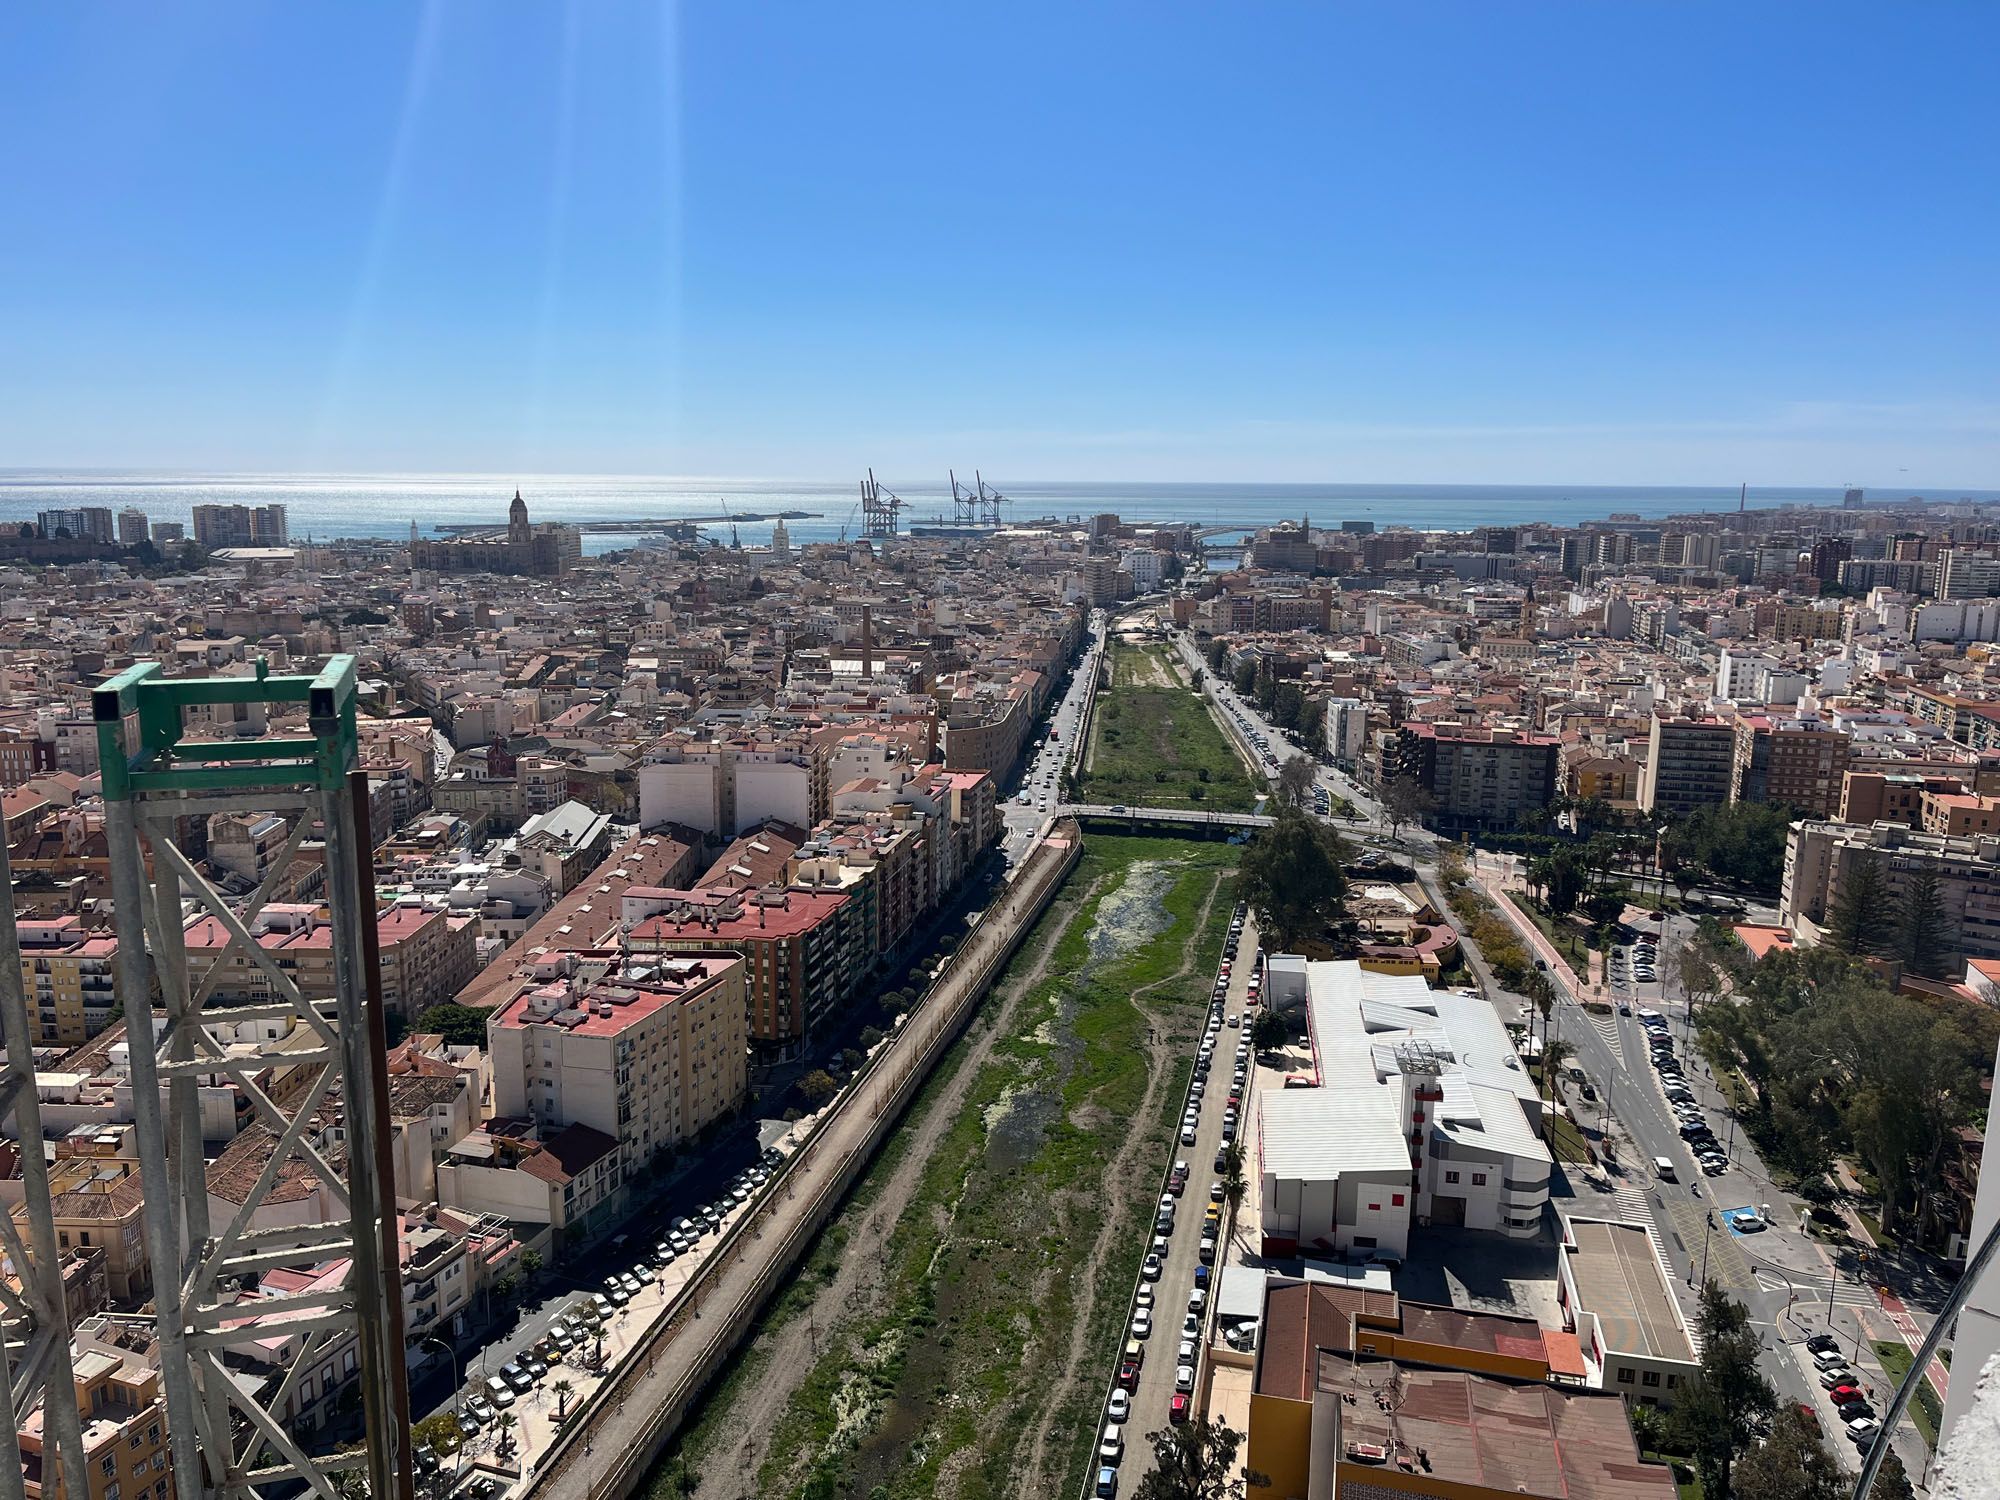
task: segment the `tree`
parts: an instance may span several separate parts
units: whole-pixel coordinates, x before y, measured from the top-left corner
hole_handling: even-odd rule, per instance
[[[450,1411],[441,1411],[412,1424],[410,1431],[414,1443],[429,1446],[439,1457],[447,1457],[457,1452],[464,1441],[455,1417]]]
[[[810,1108],[816,1111],[837,1093],[839,1085],[824,1069],[812,1069],[798,1081],[798,1088]]]
[[[1413,821],[1418,821],[1436,811],[1436,798],[1411,777],[1397,775],[1384,783],[1380,798],[1382,815],[1390,824],[1392,837],[1399,835],[1401,827]]]
[[[484,1047],[487,1043],[487,1023],[491,1014],[489,1010],[449,1003],[430,1007],[419,1016],[415,1028],[418,1033],[441,1033],[447,1046],[473,1046]]]
[[[1289,1029],[1284,1019],[1271,1008],[1267,1006],[1261,1009],[1251,1028],[1251,1039],[1254,1046],[1261,1050],[1275,1049],[1284,1045],[1289,1039]]]
[[[574,1384],[566,1379],[559,1379],[552,1384],[551,1389],[558,1399],[557,1421],[561,1422],[566,1416],[567,1400],[574,1391]]]
[[[1314,767],[1309,757],[1297,754],[1288,758],[1280,767],[1276,784],[1278,796],[1289,805],[1302,807],[1310,796],[1314,780]]]
[[[1252,696],[1256,688],[1258,674],[1256,664],[1250,660],[1239,664],[1233,673],[1232,682],[1235,692],[1240,697]]]
[[[499,1430],[498,1452],[503,1456],[512,1452],[515,1445],[512,1430],[517,1424],[518,1420],[511,1411],[503,1411],[498,1414],[495,1424]]]
[[[1904,1465],[1895,1451],[1891,1448],[1885,1455],[1883,1463],[1871,1488],[1869,1500],[1914,1500],[1914,1491]]]
[[[524,1250],[520,1258],[520,1269],[525,1278],[532,1284],[544,1267],[544,1258],[538,1250],[530,1248]]]
[[[1576,1054],[1574,1044],[1558,1036],[1547,1043],[1542,1054],[1542,1075],[1545,1085],[1560,1071],[1563,1064]]]
[[[1884,946],[1895,926],[1893,895],[1879,861],[1871,855],[1855,854],[1844,863],[1840,891],[1830,915],[1830,938],[1837,951],[1859,957],[1877,952]]]
[[[1557,995],[1553,984],[1545,971],[1538,969],[1527,969],[1522,975],[1516,989],[1542,1018],[1544,1037]]]
[[[1940,980],[1949,976],[1953,953],[1936,865],[1926,862],[1912,868],[1903,890],[1894,950],[1908,972],[1926,979]]]
[[[1761,1345],[1742,1304],[1732,1301],[1712,1279],[1703,1285],[1697,1321],[1702,1349],[1700,1372],[1686,1382],[1668,1421],[1669,1432],[1692,1459],[1706,1495],[1730,1496],[1733,1464],[1762,1430],[1777,1404],[1775,1392],[1757,1366]]]
[[[1218,1419],[1206,1421],[1188,1421],[1147,1435],[1154,1449],[1154,1465],[1133,1492],[1134,1500],[1222,1500],[1236,1493],[1234,1469],[1243,1436]],[[1249,1482],[1261,1486],[1270,1483],[1263,1475],[1248,1475]]]
[[[1342,868],[1347,852],[1343,842],[1331,826],[1309,818],[1295,808],[1279,806],[1274,826],[1259,833],[1246,848],[1241,862],[1242,894],[1258,913],[1259,924],[1273,951],[1297,951],[1304,943],[1326,941],[1338,952],[1353,947],[1357,931],[1345,908],[1347,881]]]
[[[1763,1443],[1744,1454],[1733,1474],[1734,1500],[1843,1500],[1850,1490],[1844,1471],[1796,1406],[1787,1405],[1777,1416]]]
[[[1240,1209],[1247,1192],[1247,1178],[1240,1170],[1230,1173],[1223,1181],[1225,1199],[1233,1218]]]

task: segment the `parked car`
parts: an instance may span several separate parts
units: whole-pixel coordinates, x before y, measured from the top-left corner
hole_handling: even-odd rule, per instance
[[[1111,1393],[1107,1409],[1110,1422],[1122,1424],[1129,1420],[1131,1406],[1131,1397],[1129,1392],[1122,1388],[1116,1388]]]

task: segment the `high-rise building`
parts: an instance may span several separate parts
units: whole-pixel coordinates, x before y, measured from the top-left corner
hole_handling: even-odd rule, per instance
[[[59,537],[109,544],[114,540],[113,512],[107,507],[78,507],[41,510],[36,520],[43,535],[50,538]]]
[[[1840,806],[1851,750],[1851,737],[1822,720],[1812,718],[1774,719],[1761,715],[1746,715],[1736,722],[1732,801],[1776,803],[1818,817],[1831,817]]]
[[[1436,800],[1435,823],[1443,829],[1511,827],[1523,813],[1549,805],[1556,793],[1560,746],[1555,736],[1506,730],[1472,730],[1457,724],[1404,723],[1388,753],[1384,776],[1410,778]]]
[[[252,541],[251,507],[238,504],[199,504],[192,508],[191,521],[194,541],[205,550],[250,545]]]
[[[136,546],[146,542],[149,534],[149,519],[144,511],[128,506],[117,513],[117,541],[124,546]]]
[[[1852,543],[1847,537],[1823,537],[1816,542],[1812,550],[1811,571],[1822,584],[1838,582],[1840,564],[1852,557]]]
[[[1842,503],[1844,509],[1859,509],[1863,507],[1864,491],[1860,488],[1847,488],[1844,494]]]
[[[1807,820],[1793,825],[1788,840],[1779,918],[1802,941],[1817,941],[1839,907],[1842,891],[1863,861],[1876,864],[1893,903],[1900,903],[1918,869],[1935,872],[1944,919],[1943,945],[1949,968],[1959,968],[1965,959],[2000,959],[2000,837],[1930,835],[1885,821],[1867,827]]]
[[[1677,816],[1730,800],[1734,777],[1735,739],[1733,726],[1715,718],[1664,719],[1656,715],[1651,723],[1647,760],[1641,775],[1639,801],[1641,808]]]
[[[1937,595],[1941,600],[1950,601],[1990,597],[2000,593],[2000,557],[1975,553],[1961,547],[1955,547],[1943,554],[1940,566]]]
[[[159,521],[153,523],[151,528],[152,540],[156,545],[177,544],[185,540],[185,527],[183,523],[175,521]]]
[[[250,517],[250,540],[252,545],[278,547],[286,545],[288,540],[287,508],[282,504],[270,504],[253,508]]]

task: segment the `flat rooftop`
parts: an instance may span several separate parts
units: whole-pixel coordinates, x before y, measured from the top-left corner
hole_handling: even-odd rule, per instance
[[[1694,1363],[1697,1357],[1660,1268],[1648,1231],[1641,1225],[1589,1219],[1571,1219],[1566,1222],[1575,1246],[1564,1248],[1582,1310],[1597,1316],[1608,1349],[1623,1353]]]

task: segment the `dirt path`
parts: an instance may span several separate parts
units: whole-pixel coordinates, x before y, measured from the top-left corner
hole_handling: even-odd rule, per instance
[[[781,1329],[760,1337],[753,1349],[765,1358],[765,1374],[732,1407],[729,1426],[745,1435],[735,1447],[718,1446],[700,1456],[701,1494],[721,1500],[759,1500],[765,1492],[755,1483],[771,1437],[815,1362],[818,1333],[851,1316],[868,1312],[878,1304],[883,1289],[881,1273],[889,1236],[907,1208],[939,1141],[957,1118],[972,1085],[1000,1039],[1010,1035],[1019,1003],[1043,981],[1056,944],[1049,942],[1023,977],[1009,983],[1000,1002],[945,1084],[901,1142],[902,1155],[887,1182],[849,1232],[834,1279],[819,1290],[804,1318],[793,1316]],[[1106,878],[1099,876],[1068,907],[1071,917],[1086,906]],[[1069,903],[1058,897],[1057,911]]]
[[[1059,1450],[1049,1473],[1051,1431],[1068,1392],[1084,1374],[1092,1318],[1104,1264],[1117,1234],[1124,1233],[1138,1181],[1152,1182],[1133,1162],[1148,1143],[1137,1129],[1130,1134],[1106,1168],[1107,1195],[1090,1255],[1079,1274],[1081,1298],[1072,1318],[1070,1339],[1061,1364],[1042,1385],[1047,1397],[1028,1446],[1028,1461],[1017,1470],[1023,1479],[1019,1494],[1057,1496],[1065,1463]],[[1134,992],[1132,999],[1144,1009],[1144,996],[1188,976],[1226,872],[1217,871],[1183,946],[1181,965],[1172,973]],[[1151,1120],[1171,1069],[1172,1047],[1163,1025],[1151,1028],[1152,1041],[1147,1044],[1148,1080],[1146,1091],[1134,1117],[1136,1123]]]

